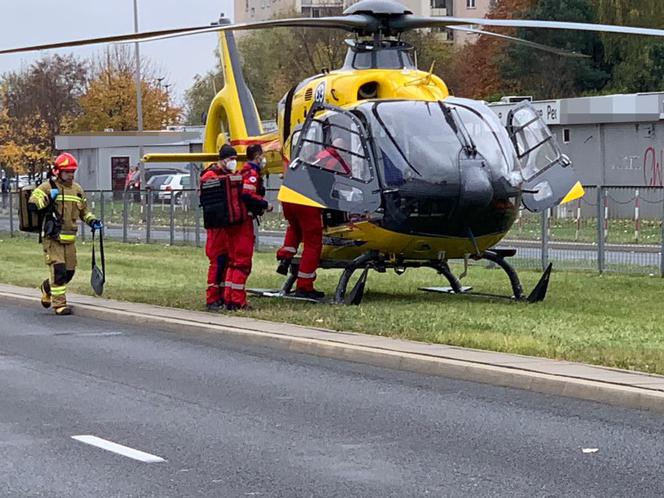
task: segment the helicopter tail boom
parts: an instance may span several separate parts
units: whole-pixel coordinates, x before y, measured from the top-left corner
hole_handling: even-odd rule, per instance
[[[213,153],[217,151],[222,144],[228,141],[237,143],[241,150],[237,152],[244,152],[244,142],[257,139],[261,142],[266,140],[261,136],[264,134],[259,114],[252,95],[243,77],[239,53],[236,45],[233,33],[229,31],[220,31],[219,36],[219,50],[224,81],[224,86],[217,94],[211,103],[208,112],[205,133],[204,152]],[[229,20],[221,18],[220,24],[228,24]]]

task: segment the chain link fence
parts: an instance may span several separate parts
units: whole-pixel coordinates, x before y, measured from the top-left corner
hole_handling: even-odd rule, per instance
[[[498,246],[517,248],[517,255],[511,260],[516,267],[538,269],[552,262],[556,268],[664,275],[663,238],[664,202],[664,189],[660,187],[608,187],[586,186],[586,195],[581,199],[558,207],[545,213],[537,214],[522,209],[511,230]],[[87,191],[89,208],[105,223],[105,237],[127,243],[154,243],[204,246],[205,233],[196,190],[160,191],[137,192]],[[257,245],[264,250],[272,250],[281,244],[287,224],[276,199],[278,188],[268,188],[267,197],[276,209],[262,217],[258,229]],[[4,192],[0,199],[0,231],[15,237],[18,233],[18,196],[16,192]],[[81,223],[80,236],[83,240],[90,235],[89,228]]]

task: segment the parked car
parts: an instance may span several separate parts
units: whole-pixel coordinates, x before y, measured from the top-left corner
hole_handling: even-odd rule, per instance
[[[172,201],[176,204],[181,204],[183,194],[183,190],[191,189],[191,178],[189,174],[177,174],[173,175],[169,175],[160,187],[158,194],[158,199],[168,202]]]
[[[165,183],[172,175],[165,174],[161,175],[152,176],[147,182],[146,189],[152,191],[152,197],[153,201],[157,201],[159,198],[160,189]]]

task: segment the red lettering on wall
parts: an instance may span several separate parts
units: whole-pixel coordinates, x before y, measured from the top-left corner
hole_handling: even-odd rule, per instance
[[[650,187],[660,187],[664,186],[662,171],[662,166],[664,163],[664,149],[660,150],[658,156],[658,152],[652,145],[644,151],[644,180],[646,185]]]

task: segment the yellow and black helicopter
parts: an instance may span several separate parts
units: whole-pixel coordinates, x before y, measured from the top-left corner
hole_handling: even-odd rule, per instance
[[[220,146],[228,141],[241,152],[251,143],[261,143],[268,154],[267,173],[284,174],[278,198],[282,201],[323,208],[325,228],[322,268],[343,268],[334,298],[336,302],[358,304],[362,299],[369,270],[404,272],[407,268],[430,267],[449,280],[449,288],[432,287],[424,290],[460,293],[466,291],[447,263],[453,259],[490,260],[508,273],[514,300],[543,301],[551,272],[550,264],[532,292],[526,298],[515,269],[506,261],[516,250],[496,248],[516,219],[521,204],[536,213],[584,195],[569,159],[561,153],[554,137],[535,109],[526,102],[511,110],[505,127],[485,102],[452,97],[442,79],[416,67],[413,47],[401,40],[401,34],[414,29],[447,28],[498,37],[564,56],[583,57],[582,55],[475,28],[471,26],[578,30],[663,37],[664,30],[567,22],[415,16],[404,6],[392,0],[363,0],[347,8],[341,16],[282,19],[232,25],[224,17],[213,25],[163,30],[4,50],[0,54],[100,43],[148,41],[215,31],[220,33],[220,49],[225,85],[209,106],[202,154],[153,154],[145,156],[145,162],[214,162]],[[291,26],[341,29],[352,33],[343,67],[307,78],[291,89],[278,104],[277,131],[265,134],[252,95],[244,80],[233,31]],[[333,151],[341,167],[321,168],[318,159],[322,151]],[[263,295],[287,295],[295,281],[295,265],[280,291]],[[363,271],[349,292],[349,282],[357,269]]]

